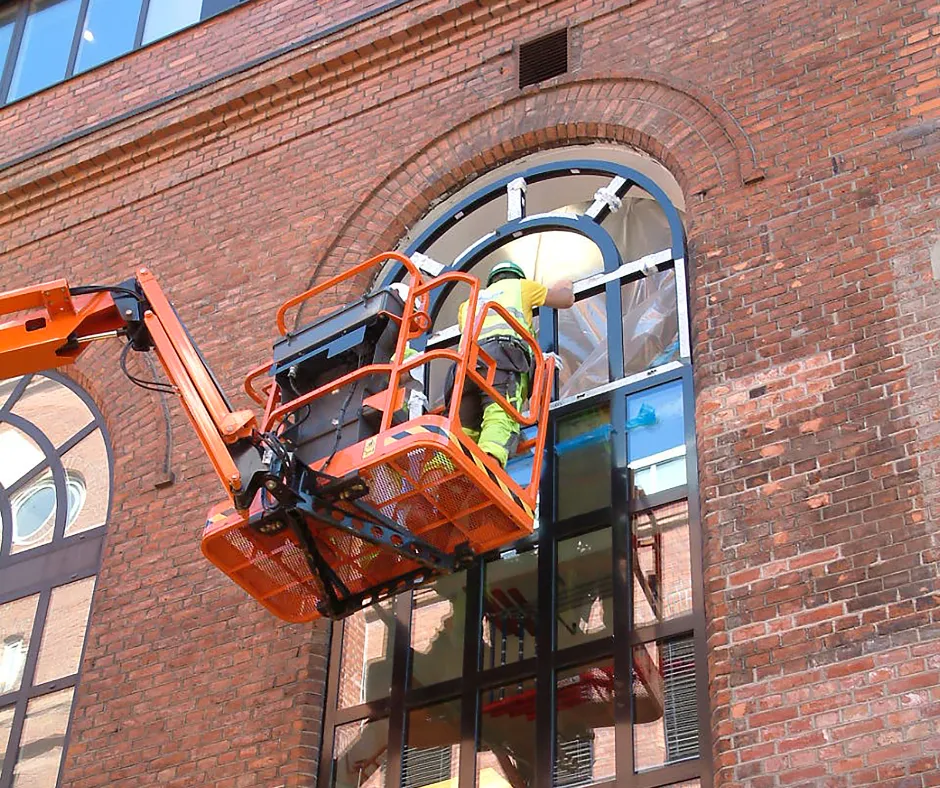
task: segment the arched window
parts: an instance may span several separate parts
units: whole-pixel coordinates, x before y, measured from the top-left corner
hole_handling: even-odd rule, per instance
[[[622,786],[710,786],[701,553],[694,447],[693,403],[682,195],[672,176],[655,161],[627,149],[601,145],[542,152],[487,174],[441,204],[412,231],[401,247],[429,272],[454,267],[484,277],[494,264],[509,257],[544,284],[561,277],[575,280],[576,304],[570,310],[541,309],[537,324],[539,343],[565,359],[554,394],[535,534],[468,570],[356,614],[334,629],[320,785],[335,788],[419,788],[423,786],[526,788],[589,785],[615,781]],[[431,307],[434,324],[428,347],[457,344],[456,310],[464,294],[440,292]],[[432,366],[427,391],[432,402],[441,400],[444,368]],[[533,458],[517,455],[506,468],[526,479]],[[385,282],[402,277],[401,270],[388,269]]]
[[[61,769],[110,502],[111,474],[110,452],[101,417],[88,395],[67,378],[50,373],[0,382],[0,648],[0,785],[57,786]]]

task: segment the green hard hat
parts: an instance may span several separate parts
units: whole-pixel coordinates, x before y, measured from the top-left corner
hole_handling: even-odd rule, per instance
[[[514,262],[507,260],[497,263],[490,271],[487,278],[487,287],[499,277],[506,274],[511,274],[520,279],[525,279],[526,275],[521,266]]]

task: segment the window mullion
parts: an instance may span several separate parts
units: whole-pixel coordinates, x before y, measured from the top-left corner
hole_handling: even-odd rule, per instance
[[[463,691],[461,697],[461,711],[459,755],[458,788],[473,788],[476,780],[476,741],[479,728],[479,673],[482,637],[483,563],[478,561],[466,570],[466,599],[464,629],[463,680]]]
[[[142,0],[136,33],[135,35],[133,48],[136,49],[141,47],[147,16],[149,10],[150,0]]]
[[[615,732],[615,760],[618,783],[623,784],[635,774],[633,736],[633,650],[631,644],[631,633],[633,621],[633,575],[630,526],[629,478],[626,431],[626,395],[618,392],[611,396],[610,410],[613,427],[611,441],[612,466],[611,473],[613,511],[612,523],[613,595],[615,691],[614,706]]]
[[[81,0],[81,4],[77,16],[77,20],[65,73],[64,80],[69,79],[73,74],[82,35],[88,10],[89,0]]]

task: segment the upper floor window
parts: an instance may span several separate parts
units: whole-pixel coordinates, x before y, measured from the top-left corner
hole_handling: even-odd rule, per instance
[[[12,102],[118,57],[138,47],[148,44],[238,4],[245,0],[21,0],[0,5],[0,103]]]
[[[86,394],[65,378],[52,375],[37,375],[0,382],[0,629],[0,785],[57,786],[61,768],[110,501],[110,457],[101,417]]]

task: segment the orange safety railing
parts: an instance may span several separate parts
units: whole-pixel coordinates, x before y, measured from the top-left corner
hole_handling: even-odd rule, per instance
[[[531,333],[502,305],[493,301],[486,302],[478,312],[480,281],[470,274],[454,271],[444,273],[424,283],[419,272],[407,256],[387,252],[360,263],[344,274],[324,282],[285,302],[277,311],[278,331],[287,334],[285,315],[287,311],[346,279],[354,277],[382,262],[391,259],[402,263],[412,277],[395,352],[388,363],[372,364],[361,367],[281,405],[268,408],[262,422],[262,431],[274,430],[291,413],[364,378],[374,375],[389,375],[389,380],[380,432],[390,429],[394,413],[394,393],[401,388],[401,379],[411,371],[438,359],[451,361],[456,365],[453,391],[446,415],[456,433],[461,432],[460,409],[465,383],[469,380],[482,390],[522,427],[544,423],[550,398],[550,379],[554,369],[553,361],[545,358]],[[480,346],[479,337],[489,310],[495,311],[531,349],[534,360],[527,417],[494,388],[495,363]],[[466,326],[457,349],[440,348],[421,352],[404,360],[407,344],[431,329],[427,308],[431,291],[451,283],[468,285],[467,314],[473,317],[469,332]],[[523,443],[521,449],[532,448],[537,457],[544,451],[547,430],[541,429],[534,440]],[[245,383],[246,390],[257,401],[263,401],[252,384],[265,370],[260,368],[251,372]],[[534,465],[533,474],[525,488],[527,494],[534,495],[539,481]],[[480,361],[486,369],[485,375],[476,370]],[[317,470],[329,471],[325,464]]]

